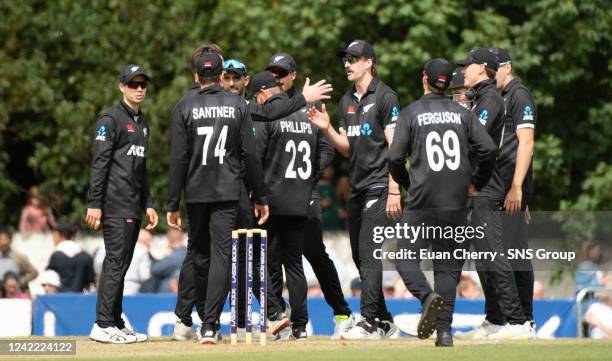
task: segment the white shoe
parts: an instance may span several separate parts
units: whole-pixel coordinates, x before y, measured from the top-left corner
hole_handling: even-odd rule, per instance
[[[361,320],[356,324],[348,331],[340,335],[342,340],[380,340],[382,336],[381,330],[376,326],[371,324],[365,320]]]
[[[482,324],[475,329],[470,331],[466,332],[457,331],[454,336],[456,338],[460,340],[481,340],[489,338],[492,335],[500,331],[505,326],[493,324],[485,319]]]
[[[146,334],[134,332],[134,331],[129,329],[126,327],[122,328],[120,331],[127,335],[128,335],[136,337],[136,342],[143,342],[147,340],[148,338],[148,336]]]
[[[489,339],[502,340],[530,340],[535,338],[535,332],[529,322],[526,322],[522,324],[507,324],[497,332],[488,336]]]
[[[124,333],[116,327],[108,327],[104,328],[100,327],[96,322],[94,325],[90,333],[90,339],[96,341],[104,343],[123,344],[132,343],[137,342],[137,338],[133,335],[129,335]]]
[[[352,315],[348,316],[339,315],[334,317],[335,326],[334,327],[334,332],[330,339],[334,340],[339,340],[342,334],[347,332],[354,326],[355,320],[354,316]]]
[[[177,320],[175,324],[173,332],[172,339],[178,341],[185,341],[190,340],[193,338],[194,334],[192,327],[187,326],[184,324],[179,320]]]

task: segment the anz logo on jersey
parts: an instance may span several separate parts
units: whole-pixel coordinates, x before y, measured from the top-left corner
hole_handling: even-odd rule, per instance
[[[482,110],[479,116],[479,120],[482,125],[486,125],[486,124],[488,120],[488,112],[485,108],[485,110]]]
[[[143,146],[131,145],[127,153],[128,157],[130,155],[140,157],[145,157],[145,147]]]
[[[533,113],[533,112],[530,106],[526,105],[523,112],[523,120],[528,120],[533,121],[534,118]]]
[[[373,130],[371,126],[368,122],[366,122],[361,125],[352,125],[348,127],[347,134],[348,138],[349,137],[370,136],[373,132]]]
[[[96,141],[100,141],[105,142],[106,138],[106,130],[105,126],[101,126],[98,130],[97,135],[95,139]]]

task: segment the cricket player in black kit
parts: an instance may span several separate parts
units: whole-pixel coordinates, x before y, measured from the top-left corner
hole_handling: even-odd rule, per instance
[[[422,80],[424,93],[420,100],[415,101],[400,113],[394,139],[388,154],[389,169],[394,179],[407,189],[408,194],[401,222],[413,226],[444,226],[460,227],[465,225],[466,206],[470,184],[478,190],[485,186],[494,168],[496,146],[471,112],[447,98],[444,94],[451,81],[453,67],[444,59],[433,59],[426,64]],[[437,333],[436,346],[452,346],[451,326],[457,285],[460,277],[463,261],[458,259],[434,260],[435,293],[431,288],[416,261],[401,262],[397,268],[410,292],[422,302],[423,308],[419,329],[419,338],[428,338],[435,329]],[[434,238],[432,239],[417,239],[411,246],[410,239],[400,243],[401,248],[412,248],[417,251],[428,247],[430,242],[433,251],[451,251],[462,246],[453,239]],[[478,160],[478,171],[473,175],[470,155]],[[410,156],[410,172],[406,171],[405,165],[406,155]],[[430,305],[438,303],[435,308]]]
[[[196,302],[196,297],[193,262],[192,256],[193,250],[193,244],[190,229],[189,227],[188,232],[187,252],[183,261],[179,274],[177,299],[175,309],[175,313],[178,319],[175,324],[173,332],[173,339],[179,341],[190,340],[193,336],[193,332],[192,327],[193,323],[191,315],[195,305],[200,319],[204,318],[204,298]],[[213,53],[222,56],[223,52],[222,48],[215,43],[201,45],[192,52],[189,65],[194,77],[194,81],[188,89],[188,93],[198,93],[201,89],[198,79],[197,68],[197,59],[204,53]],[[199,340],[201,335],[198,329],[197,335]]]
[[[126,343],[146,341],[146,335],[129,331],[121,317],[124,280],[132,258],[140,227],[143,210],[148,218],[147,230],[153,229],[157,224],[158,219],[149,190],[149,185],[146,165],[148,148],[149,127],[144,116],[140,110],[140,104],[145,98],[149,77],[140,66],[132,64],[125,67],[121,73],[119,88],[123,95],[123,99],[105,111],[100,119],[96,122],[93,146],[93,155],[86,221],[95,231],[102,226],[106,254],[99,283],[96,307],[96,320],[89,337],[96,341],[110,343]]]
[[[320,153],[320,171],[316,175],[309,210],[309,214],[305,230],[303,248],[304,257],[310,263],[321,288],[325,299],[329,306],[333,309],[335,326],[332,339],[339,339],[340,335],[350,329],[354,323],[353,313],[344,297],[336,268],[326,251],[323,241],[323,226],[320,202],[320,196],[316,189],[316,185],[324,169],[334,160],[334,148],[325,137],[322,137],[319,145]],[[291,99],[301,95],[294,86],[294,82],[297,76],[297,66],[293,57],[289,54],[280,52],[273,55],[270,59],[266,69],[274,74],[279,81],[282,89]],[[270,276],[271,284],[286,313],[289,314],[282,296],[282,289],[283,283],[282,272],[272,272]],[[306,108],[301,109],[305,112]]]
[[[204,317],[201,332],[203,344],[216,344],[219,337],[218,321],[229,289],[229,273],[231,242],[231,232],[235,225],[241,182],[240,171],[242,159],[246,165],[246,176],[255,200],[255,215],[260,217],[259,223],[263,224],[268,218],[268,209],[263,191],[261,164],[254,154],[255,146],[252,130],[253,126],[245,101],[236,95],[226,92],[218,85],[224,64],[218,54],[202,54],[198,60],[198,79],[203,89],[199,93],[186,95],[176,106],[173,111],[171,123],[171,164],[169,178],[169,188],[167,221],[170,227],[180,229],[181,221],[179,209],[180,194],[184,191],[194,252],[192,256],[195,270],[195,282],[197,299],[204,298]]]
[[[269,267],[270,273],[274,272],[282,274],[281,264],[285,271],[291,309],[292,339],[307,339],[306,328],[308,317],[306,302],[307,285],[302,263],[302,248],[304,233],[315,176],[320,170],[320,142],[323,135],[308,122],[306,111],[298,111],[285,118],[269,123],[256,123],[257,156],[262,160],[267,197],[270,208],[270,218],[266,226],[269,238]],[[252,89],[258,103],[271,103],[279,99],[288,98],[282,91],[278,80],[268,71],[256,74],[253,78]],[[269,293],[269,308],[268,313],[279,314],[283,312],[277,299],[279,295],[272,288]]]
[[[396,93],[376,77],[376,57],[373,47],[363,40],[355,40],[345,49],[336,54],[341,59],[348,79],[355,84],[341,99],[339,106],[340,124],[339,133],[332,127],[324,105],[321,112],[314,108],[309,111],[309,120],[318,127],[340,153],[349,158],[349,175],[352,185],[349,203],[349,234],[353,260],[360,273],[362,283],[361,310],[362,319],[349,331],[344,333],[340,338],[349,339],[378,339],[391,336],[397,330],[387,309],[382,290],[382,262],[374,258],[374,252],[381,246],[373,241],[373,227],[386,225],[390,218],[398,219],[401,215],[401,198],[398,184],[389,176],[386,159],[388,147],[392,140],[394,130],[399,113],[399,101]]]
[[[492,261],[477,261],[476,265],[485,293],[489,283],[496,285],[497,294],[490,296],[485,294],[486,298],[495,297],[499,303],[506,320],[510,326],[498,325],[488,318],[475,331],[465,334],[459,334],[458,337],[471,337],[475,339],[488,338],[531,338],[532,331],[521,306],[515,281],[511,271],[510,263],[505,255],[503,243],[501,213],[506,192],[503,180],[501,176],[499,167],[495,167],[492,177],[484,188],[478,194],[470,189],[472,205],[471,221],[474,226],[482,226],[486,223],[484,239],[474,240],[473,246],[478,251],[497,252],[497,257]],[[504,127],[506,120],[505,106],[503,100],[496,90],[496,83],[495,76],[498,69],[498,60],[494,53],[488,48],[476,48],[471,50],[466,59],[457,61],[457,65],[463,66],[464,85],[474,91],[474,100],[472,110],[492,138],[496,145],[501,146],[504,136]],[[504,332],[498,332],[505,327]]]
[[[499,59],[499,68],[496,75],[497,87],[504,101],[507,115],[503,142],[499,154],[496,166],[499,170],[503,181],[505,194],[504,207],[507,213],[502,215],[502,229],[504,249],[525,249],[529,248],[527,241],[527,218],[525,214],[529,200],[533,193],[533,182],[531,162],[534,146],[534,138],[537,115],[537,109],[532,93],[523,85],[519,79],[513,77],[511,59],[507,50],[502,48],[493,48]],[[533,267],[529,259],[519,259],[510,261],[521,305],[526,318],[533,329],[533,294],[534,280]],[[487,319],[491,320],[497,324],[505,324],[506,322],[499,302],[495,302],[498,297],[489,297],[489,294],[496,294],[497,285],[487,282],[485,291],[487,306]]]
[[[194,305],[196,305],[199,317],[203,319],[203,298],[196,304],[195,288],[194,284],[191,239],[189,234],[188,239],[188,251],[182,265],[179,277],[179,287],[175,312],[178,318],[173,333],[173,340],[190,340],[193,334],[192,329],[193,322],[191,316]],[[247,102],[249,111],[254,121],[271,121],[288,115],[304,107],[307,103],[330,98],[326,94],[332,91],[331,85],[322,80],[312,85],[307,78],[303,90],[303,95],[265,105],[260,105],[255,102]],[[237,60],[231,59],[224,62],[224,72],[221,79],[221,85],[225,90],[241,96],[245,96],[245,87],[249,81],[246,66]],[[217,44],[204,44],[196,49],[191,56],[190,66],[194,75],[195,82],[189,87],[188,92],[197,93],[202,89],[197,81],[197,58],[204,53],[213,53],[223,56],[223,51]],[[249,228],[253,227],[252,208],[246,187],[242,187],[236,228]],[[239,307],[239,326],[244,322],[244,307]],[[244,299],[244,287],[239,287],[239,305]],[[244,247],[240,247],[240,251],[244,253]],[[238,282],[244,282],[241,276]],[[244,257],[238,259],[243,261]]]
[[[311,103],[330,98],[327,94],[333,90],[331,85],[322,80],[312,85],[307,77],[301,94],[294,92],[295,96],[289,98],[277,99],[273,102],[262,104],[247,100],[248,106],[254,122],[270,122],[290,115],[305,107],[307,103]],[[221,79],[221,85],[225,90],[241,96],[246,97],[246,87],[250,81],[245,64],[235,59],[229,59],[224,62],[224,72]],[[239,336],[244,326],[245,314],[244,302],[246,294],[244,284],[244,253],[247,247],[239,247],[238,298],[238,330]],[[249,192],[245,184],[241,192],[237,228],[253,228],[252,206],[249,197]],[[281,315],[272,315],[268,323],[270,331],[274,334],[281,330],[276,327],[285,326],[289,324],[288,312]],[[259,259],[259,247],[254,248],[254,269],[258,269]],[[259,287],[259,279],[255,279],[255,290]],[[282,291],[282,276],[281,274],[280,286]],[[273,279],[270,276],[270,285]],[[273,305],[274,300],[268,303]]]

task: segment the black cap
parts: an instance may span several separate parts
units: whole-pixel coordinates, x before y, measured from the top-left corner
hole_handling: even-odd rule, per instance
[[[427,80],[429,84],[436,89],[442,91],[446,90],[450,86],[453,75],[453,68],[451,64],[445,59],[441,58],[436,58],[431,60],[426,63],[424,71],[427,76]]]
[[[125,66],[121,72],[119,77],[119,81],[124,84],[128,82],[135,77],[139,75],[145,76],[144,77],[148,80],[150,80],[150,78],[140,66],[135,64],[130,64],[126,66]]]
[[[281,68],[286,70],[292,72],[296,70],[296,63],[293,57],[286,53],[275,53],[271,58],[269,62],[265,69],[266,70],[273,68]]]
[[[361,57],[369,58],[376,62],[376,57],[374,49],[370,44],[363,40],[353,40],[348,46],[345,50],[341,50],[336,53],[337,58],[342,58],[347,55],[351,55]]]
[[[511,58],[509,53],[507,49],[501,48],[492,48],[491,51],[496,55],[498,60],[498,64],[501,66],[502,65],[510,64],[511,62]]]
[[[213,77],[221,74],[223,70],[223,62],[222,58],[218,54],[210,53],[203,53],[198,57],[196,61],[197,67],[197,71],[198,75],[206,77]]]
[[[492,70],[497,71],[498,67],[498,62],[497,58],[489,48],[475,48],[471,50],[466,59],[456,61],[456,64],[460,66],[466,66],[472,64],[484,64],[488,68]]]
[[[251,80],[251,90],[253,94],[257,93],[258,91],[273,88],[281,85],[271,72],[267,71],[263,71],[254,75]]]
[[[449,90],[464,88],[465,88],[464,79],[465,81],[464,76],[462,71],[463,69],[462,67],[458,67],[453,71],[451,84],[449,88]]]

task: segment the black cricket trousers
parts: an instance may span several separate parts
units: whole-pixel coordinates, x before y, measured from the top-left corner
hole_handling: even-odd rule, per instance
[[[235,226],[238,209],[238,201],[230,201],[226,202],[204,203],[186,203],[193,246],[192,257],[193,261],[195,281],[196,300],[204,302],[202,325],[203,330],[216,329],[228,292],[230,284],[231,244],[231,233]]]
[[[325,299],[328,304],[333,310],[335,316],[340,315],[345,315],[350,316],[352,312],[344,297],[335,265],[327,253],[323,240],[323,223],[320,202],[320,198],[313,198],[310,203],[309,214],[305,227],[305,233],[303,247],[304,256],[311,265],[323,293]]]
[[[289,303],[292,309],[291,316],[292,327],[299,327],[306,326],[308,319],[306,299],[307,295],[307,285],[302,262],[304,233],[307,217],[297,216],[288,216],[272,215],[265,224],[268,234],[268,271],[269,275],[268,300],[268,313],[269,317],[282,312],[284,303],[282,299],[283,279],[283,267],[286,275],[286,285],[289,292]]]
[[[485,305],[486,319],[493,324],[502,325],[506,323],[515,324],[523,324],[527,319],[522,307],[516,282],[510,261],[505,257],[506,251],[503,242],[502,210],[503,200],[493,200],[487,197],[478,196],[472,198],[472,208],[471,223],[474,227],[483,226],[485,238],[473,240],[473,245],[476,251],[496,251],[497,255],[495,261],[477,261],[476,266],[485,296]]]
[[[432,227],[415,239],[398,239],[398,249],[413,251],[416,259],[403,259],[395,265],[408,290],[422,302],[433,291],[421,269],[420,250],[426,250],[431,246],[431,251],[449,255],[449,259],[433,259],[434,281],[434,291],[442,297],[444,302],[442,310],[439,314],[436,323],[437,332],[450,330],[452,322],[456,297],[456,291],[464,261],[460,258],[454,257],[454,250],[469,247],[469,243],[462,240],[458,242],[456,238],[445,239],[436,229],[444,229],[449,226],[458,229],[466,225],[466,211],[415,210],[405,209],[400,223],[406,224],[410,227]]]
[[[124,321],[121,317],[122,311],[123,292],[125,276],[130,265],[140,230],[141,219],[129,218],[125,218],[103,217],[102,222],[104,243],[106,254],[103,263],[101,276],[99,281],[96,308],[96,323],[103,328],[116,326],[120,329],[125,327]]]
[[[362,292],[360,300],[360,307],[361,315],[372,324],[377,318],[381,321],[393,321],[392,316],[387,309],[382,288],[383,269],[381,260],[374,259],[374,251],[381,248],[381,244],[373,242],[373,235],[374,227],[385,226],[390,222],[386,217],[387,187],[382,186],[364,191],[358,194],[352,194],[348,205],[349,221],[349,235],[353,260],[359,272],[362,284]]]

